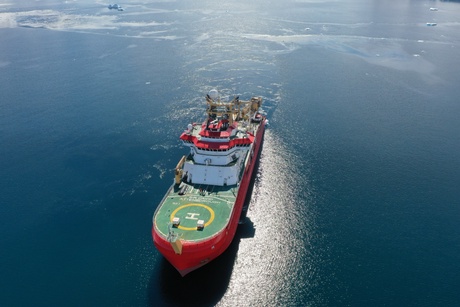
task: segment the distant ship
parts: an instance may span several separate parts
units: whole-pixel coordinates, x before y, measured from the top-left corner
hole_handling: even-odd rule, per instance
[[[119,11],[124,11],[124,8],[121,6],[117,4],[109,4],[108,7],[108,9],[115,9]]]
[[[190,123],[180,137],[184,145],[190,147],[190,152],[181,158],[175,169],[175,180],[156,209],[153,218],[152,233],[154,244],[160,253],[184,276],[208,263],[223,253],[233,240],[241,215],[255,165],[259,156],[267,119],[260,111],[262,101],[261,97],[254,97],[247,101],[239,100],[238,96],[229,102],[221,102],[217,90],[212,90],[206,95],[207,117],[203,123]]]

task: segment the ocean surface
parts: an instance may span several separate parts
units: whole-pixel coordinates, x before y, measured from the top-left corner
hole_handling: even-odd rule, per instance
[[[124,1],[124,11],[109,10],[103,1],[0,1],[0,306],[460,306],[460,3],[452,1],[292,0],[215,1],[207,0]],[[224,100],[238,94],[243,99],[262,95],[269,122],[245,224],[240,227],[232,245],[219,259],[183,278],[158,254],[151,239],[152,214],[173,180],[173,169],[186,150],[177,138],[190,122],[204,119],[205,93],[217,87]]]

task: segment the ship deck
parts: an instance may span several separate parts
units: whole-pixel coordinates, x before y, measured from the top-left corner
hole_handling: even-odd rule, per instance
[[[179,186],[175,185],[171,187],[157,211],[154,222],[155,226],[160,233],[167,237],[170,230],[182,240],[197,242],[211,237],[220,231],[226,226],[232,211],[238,191],[238,186],[234,185],[228,186],[216,186],[193,184],[182,182]],[[173,217],[178,217],[181,223],[177,226],[173,226]],[[196,226],[199,220],[204,221],[204,228],[200,229]]]

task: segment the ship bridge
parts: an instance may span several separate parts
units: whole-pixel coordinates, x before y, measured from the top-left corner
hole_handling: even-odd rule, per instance
[[[207,119],[201,124],[196,123],[190,124],[180,137],[184,145],[190,147],[190,152],[184,161],[182,171],[185,181],[189,183],[221,186],[237,184],[246,158],[253,145],[254,139],[254,132],[260,123],[253,121],[263,100],[255,97],[248,101],[240,100],[238,95],[229,102],[222,102],[216,92],[211,91],[206,97],[207,107]]]

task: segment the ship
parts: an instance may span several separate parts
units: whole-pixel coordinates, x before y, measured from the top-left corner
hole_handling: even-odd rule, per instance
[[[241,217],[255,167],[260,154],[265,128],[268,121],[265,114],[261,109],[262,97],[253,97],[245,101],[236,96],[230,101],[222,101],[218,91],[213,89],[206,96],[206,115],[204,121],[199,123],[190,123],[180,136],[181,143],[191,150],[180,158],[174,172],[174,181],[157,207],[153,216],[152,236],[155,247],[178,272],[183,276],[205,265],[218,257],[228,248],[234,237]]]

